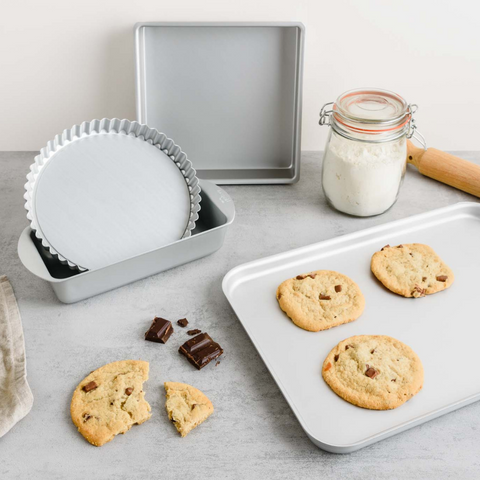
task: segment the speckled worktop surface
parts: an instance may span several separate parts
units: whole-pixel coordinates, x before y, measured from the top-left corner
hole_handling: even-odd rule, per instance
[[[480,402],[472,405],[351,454],[337,455],[324,452],[313,445],[304,433],[230,307],[221,290],[221,279],[231,268],[245,262],[461,201],[479,201],[473,197],[421,176],[409,165],[398,203],[390,211],[378,217],[359,219],[338,214],[327,207],[320,185],[321,153],[303,153],[301,181],[293,186],[225,186],[235,203],[237,215],[221,250],[211,256],[102,295],[71,305],[60,304],[48,284],[29,273],[21,264],[16,253],[18,236],[28,223],[23,205],[23,184],[34,154],[30,152],[0,153],[0,273],[8,276],[15,290],[23,320],[28,364],[28,379],[35,398],[33,411],[0,440],[0,479],[176,478],[191,479],[321,478],[326,479],[415,479],[480,478]],[[150,362],[150,378],[145,387],[153,413],[152,419],[101,448],[91,447],[77,432],[70,419],[69,405],[73,389],[90,371],[108,362],[128,358],[141,358]],[[175,319],[187,316],[192,326],[208,332],[226,350],[220,364],[197,371],[176,351],[187,335],[179,327],[166,345],[144,342],[143,335],[154,315]],[[167,380],[182,381],[197,386],[212,399],[216,410],[210,419],[186,438],[181,439],[165,415],[163,382]],[[480,163],[480,153],[462,152],[464,158]]]

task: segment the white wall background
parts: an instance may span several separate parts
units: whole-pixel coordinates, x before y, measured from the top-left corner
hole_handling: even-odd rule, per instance
[[[323,103],[334,99],[345,90],[367,86],[376,86],[393,90],[420,106],[417,116],[419,128],[431,146],[447,150],[480,150],[479,123],[480,119],[480,31],[478,2],[474,0],[329,0],[75,0],[2,0],[0,11],[0,150],[37,150],[56,134],[76,123],[102,117],[135,118],[133,25],[139,21],[302,21],[306,27],[306,40],[303,107],[303,150],[319,150],[323,148],[326,130],[317,124],[319,110]]]

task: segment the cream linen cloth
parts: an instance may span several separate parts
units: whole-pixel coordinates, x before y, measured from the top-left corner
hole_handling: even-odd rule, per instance
[[[11,286],[6,276],[0,276],[0,437],[6,434],[14,425],[28,414],[33,404],[33,396],[26,379],[26,368],[25,347],[21,319],[16,300]]]

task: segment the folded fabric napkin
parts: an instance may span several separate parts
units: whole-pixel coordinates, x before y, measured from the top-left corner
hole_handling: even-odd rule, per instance
[[[33,404],[33,396],[26,379],[26,368],[25,347],[21,319],[16,300],[11,286],[6,276],[0,276],[0,437],[6,434],[14,425],[28,414]]]

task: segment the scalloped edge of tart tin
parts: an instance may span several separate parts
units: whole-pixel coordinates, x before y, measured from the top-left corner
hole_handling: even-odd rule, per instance
[[[190,193],[190,213],[188,223],[181,239],[189,237],[199,216],[201,198],[200,194],[201,190],[195,169],[185,153],[172,139],[155,129],[143,124],[125,119],[109,119],[105,118],[100,120],[97,119],[81,123],[63,131],[47,144],[34,159],[34,163],[30,167],[30,171],[27,175],[24,198],[26,200],[25,207],[30,225],[36,236],[45,248],[62,263],[67,264],[71,268],[86,271],[85,267],[76,264],[67,259],[50,244],[43,233],[36,216],[34,207],[35,201],[34,191],[36,182],[42,170],[55,153],[67,145],[89,136],[107,133],[132,136],[141,139],[158,148],[169,157],[182,173]]]

